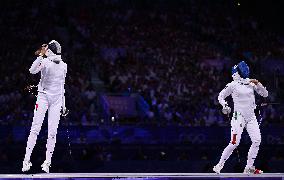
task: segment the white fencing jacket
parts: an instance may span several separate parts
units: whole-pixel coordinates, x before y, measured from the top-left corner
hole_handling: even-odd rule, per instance
[[[41,72],[41,77],[40,81],[38,85],[38,92],[40,92],[44,93],[48,95],[62,95],[63,99],[63,106],[65,109],[65,99],[64,95],[65,91],[64,84],[65,86],[65,80],[67,72],[67,64],[61,60],[61,55],[53,55],[45,58],[41,56],[37,57],[35,61],[33,63],[29,70],[31,74],[35,74],[39,72]],[[59,63],[58,64],[53,61],[58,61]]]
[[[233,82],[227,84],[225,88],[219,93],[218,100],[220,104],[224,107],[227,103],[224,99],[230,95],[232,95],[233,100],[234,104],[234,111],[240,112],[242,115],[246,116],[250,116],[253,114],[256,107],[255,100],[255,96],[254,91],[255,91],[260,95],[264,97],[268,97],[268,92],[266,89],[260,82],[256,85],[253,83],[249,83],[249,79],[239,79],[237,80],[231,81]]]

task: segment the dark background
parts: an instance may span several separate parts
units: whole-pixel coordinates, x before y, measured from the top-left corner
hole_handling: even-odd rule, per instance
[[[23,89],[28,85],[37,85],[40,75],[30,75],[28,70],[34,59],[34,52],[41,44],[55,39],[61,43],[63,60],[68,64],[68,73],[66,85],[66,96],[67,106],[70,112],[66,119],[62,118],[60,123],[51,171],[56,172],[209,172],[218,161],[223,149],[229,141],[230,126],[228,118],[220,113],[221,108],[217,101],[217,95],[231,80],[231,67],[243,59],[249,64],[251,71],[251,78],[256,78],[266,86],[269,92],[269,97],[265,99],[256,96],[257,103],[274,102],[279,104],[264,107],[261,111],[264,120],[261,125],[262,143],[255,165],[267,172],[283,172],[284,135],[283,130],[283,84],[284,66],[283,57],[284,53],[283,24],[283,1],[279,0],[268,1],[196,0],[94,0],[78,1],[72,0],[24,1],[4,0],[0,6],[0,65],[0,173],[20,173],[27,139],[32,120],[35,96]],[[224,167],[224,172],[242,172],[246,162],[246,158],[250,143],[247,133],[244,133],[239,149],[241,163],[238,159],[235,151]],[[47,124],[45,120],[32,157],[32,172],[40,172],[40,164],[44,162]],[[105,108],[104,104],[107,97],[113,98],[118,97],[122,99]],[[123,114],[119,107],[123,107],[130,114]],[[68,142],[71,142],[72,155],[70,155]],[[135,102],[134,108],[128,103]]]

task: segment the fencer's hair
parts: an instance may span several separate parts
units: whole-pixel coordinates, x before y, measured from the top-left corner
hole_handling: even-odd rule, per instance
[[[48,45],[48,49],[50,49],[53,53],[58,55],[61,54],[61,46],[57,41],[53,40],[49,42]]]

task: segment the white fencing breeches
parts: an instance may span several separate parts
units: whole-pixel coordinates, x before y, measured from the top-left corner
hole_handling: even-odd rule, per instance
[[[254,114],[248,117],[245,117],[241,114],[235,111],[232,119],[231,122],[231,140],[229,144],[224,150],[220,159],[219,164],[223,165],[230,156],[236,147],[239,145],[241,138],[242,133],[244,128],[246,128],[252,142],[252,144],[249,150],[247,159],[247,163],[246,167],[250,167],[253,166],[256,157],[258,153],[259,148],[261,141],[261,135],[258,123],[256,118]]]
[[[26,149],[25,160],[29,161],[34,147],[36,143],[37,137],[41,129],[42,124],[47,110],[48,110],[48,137],[46,147],[46,161],[51,162],[51,158],[55,147],[57,130],[60,118],[60,112],[62,105],[62,96],[60,95],[49,95],[42,93],[38,93],[38,95],[34,111],[34,115],[32,125],[28,139],[27,145]]]

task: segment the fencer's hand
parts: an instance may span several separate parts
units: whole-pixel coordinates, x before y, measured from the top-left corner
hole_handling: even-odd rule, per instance
[[[37,56],[43,56],[44,55],[46,51],[45,48],[42,47],[36,51],[35,54]]]
[[[223,106],[222,113],[228,115],[226,114],[230,114],[231,110],[231,109],[228,105],[224,105],[226,106]]]
[[[35,53],[36,56],[43,56],[46,52],[47,44],[43,44]]]
[[[37,49],[39,50],[35,51],[35,55],[38,56],[40,55],[41,51],[41,49]]]
[[[254,79],[250,79],[250,81],[249,82],[254,84],[256,85],[260,82],[258,80]]]

